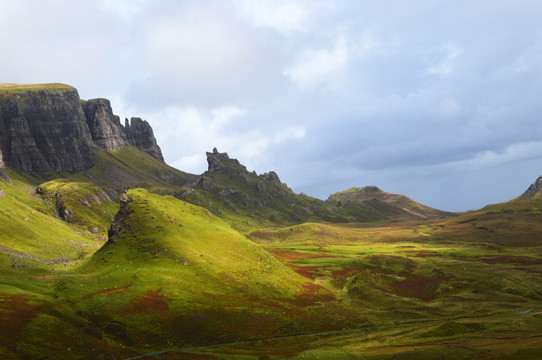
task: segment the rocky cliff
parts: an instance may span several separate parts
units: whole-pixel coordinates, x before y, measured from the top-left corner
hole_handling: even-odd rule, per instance
[[[4,176],[5,174],[5,165],[4,165],[2,152],[0,149],[0,177]]]
[[[124,127],[121,125],[119,117],[113,114],[109,100],[105,99],[93,99],[87,101],[81,100],[81,104],[85,114],[92,139],[97,146],[102,150],[118,150],[128,145],[126,134]]]
[[[61,84],[23,85],[13,84],[0,84],[0,149],[3,153],[6,165],[23,172],[60,172],[64,171],[73,172],[84,170],[93,166],[96,153],[101,150],[118,150],[130,144],[163,161],[162,155],[149,124],[141,119],[136,119],[137,126],[122,127],[118,116],[113,114],[109,101],[105,99],[95,99],[81,102],[76,88]]]
[[[129,124],[128,119],[125,119],[125,126],[124,128],[129,145],[134,146],[147,153],[159,160],[164,161],[160,148],[157,144],[152,128],[148,122],[136,117],[132,117]]]
[[[517,199],[522,200],[528,200],[542,198],[542,176],[539,176],[536,181],[530,185],[528,189]]]

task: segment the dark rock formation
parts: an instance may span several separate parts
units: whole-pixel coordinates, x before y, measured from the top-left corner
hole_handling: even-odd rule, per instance
[[[59,199],[56,204],[56,206],[57,212],[61,219],[62,219],[67,222],[71,222],[72,219],[75,214],[74,211],[65,206],[65,204],[64,199]]]
[[[120,208],[115,217],[113,221],[110,225],[108,229],[108,240],[106,245],[109,246],[115,243],[119,237],[121,231],[131,231],[130,227],[126,223],[125,225],[125,221],[134,211],[130,209],[129,204],[134,200],[129,198],[126,194],[122,194],[120,198]]]
[[[159,160],[164,161],[160,148],[157,144],[152,128],[147,121],[141,119],[136,117],[132,117],[129,124],[128,119],[125,119],[125,125],[126,137],[129,144],[134,146],[147,153]]]
[[[274,183],[275,184],[280,185],[281,183],[281,182],[278,176],[274,171],[270,171],[270,172],[265,173],[262,175],[265,180],[268,180]]]
[[[132,118],[132,123],[122,127],[119,117],[113,114],[110,103],[107,99],[94,99],[87,101],[80,101],[77,89],[61,84],[27,85],[9,84],[9,87],[0,88],[0,151],[7,166],[26,173],[35,172],[75,172],[91,168],[95,163],[95,155],[99,150],[117,150],[131,144],[163,162],[163,156],[156,142],[152,129],[148,123],[138,118]],[[2,160],[0,156],[0,177],[3,173]]]
[[[81,101],[82,107],[86,116],[88,126],[91,133],[92,139],[100,150],[118,150],[128,145],[125,129],[120,122],[120,118],[113,114],[109,100],[105,99],[93,99],[86,101]]]
[[[3,161],[3,157],[1,149],[0,150],[0,178],[4,176],[5,176],[5,166]]]
[[[212,152],[206,152],[207,159],[208,165],[208,172],[217,172],[229,170],[232,170],[236,168],[242,172],[248,172],[245,166],[241,165],[237,159],[230,159],[228,153],[219,153],[216,147],[215,147]]]
[[[536,195],[542,188],[542,176],[540,176],[535,182],[531,184],[527,190],[518,198],[521,200],[527,200],[534,199]]]
[[[77,90],[73,89],[48,89],[32,91],[22,91],[18,93],[12,93],[3,96],[0,102],[0,127],[3,140],[6,139],[3,148],[6,164],[24,172],[69,171],[78,171],[91,167],[97,149],[91,138],[85,116],[80,105]]]

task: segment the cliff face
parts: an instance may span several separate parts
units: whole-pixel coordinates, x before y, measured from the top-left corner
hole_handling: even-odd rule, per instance
[[[92,139],[99,149],[108,151],[111,150],[118,150],[128,145],[126,134],[124,127],[121,125],[119,117],[113,114],[109,100],[105,99],[94,99],[86,101],[80,101],[86,117],[88,126],[91,133]]]
[[[45,172],[49,171],[60,172],[64,171],[73,172],[84,170],[93,166],[96,153],[101,150],[118,150],[130,144],[163,161],[163,157],[154,137],[152,129],[147,122],[139,119],[128,128],[121,125],[119,117],[113,114],[109,101],[105,99],[95,99],[87,101],[81,101],[76,89],[62,84],[26,85],[0,84],[0,149],[3,153],[6,165],[23,172]]]
[[[5,152],[5,160],[8,165],[25,172],[38,171],[79,171],[91,166],[93,156],[97,150],[96,146],[92,141],[85,116],[79,103],[79,97],[77,91],[72,89],[46,89],[34,91],[28,91],[4,95],[0,104],[0,123],[7,136]]]
[[[129,124],[128,119],[125,119],[125,128],[126,136],[130,145],[134,146],[156,158],[159,160],[164,161],[163,156],[154,136],[152,128],[147,121],[141,119],[136,117],[132,117]]]
[[[4,165],[2,152],[0,149],[0,177],[4,176],[5,174],[5,165]]]

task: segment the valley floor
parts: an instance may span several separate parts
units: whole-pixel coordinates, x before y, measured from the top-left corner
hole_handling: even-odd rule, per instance
[[[62,263],[41,264],[41,269],[23,271],[32,259],[19,259],[18,269],[7,270],[0,275],[0,357],[7,359],[105,358],[126,359],[376,359],[536,359],[542,357],[542,233],[542,202],[536,201],[497,205],[455,217],[423,221],[353,224],[308,223],[282,228],[257,229],[244,236],[206,210],[170,197],[164,197],[136,189],[128,192],[121,202],[108,245],[71,267]]]

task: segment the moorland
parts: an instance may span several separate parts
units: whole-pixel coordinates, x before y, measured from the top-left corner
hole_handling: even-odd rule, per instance
[[[207,154],[208,170],[200,175],[188,174],[165,164],[149,124],[137,118],[122,125],[105,99],[80,101],[75,88],[60,84],[21,86],[6,83],[0,86],[0,353],[2,359],[241,359],[542,359],[542,178],[515,199],[468,212],[452,213],[430,208],[402,195],[390,194],[374,186],[354,188],[332,195],[325,201],[294,192],[273,172],[258,175],[216,148]]]

